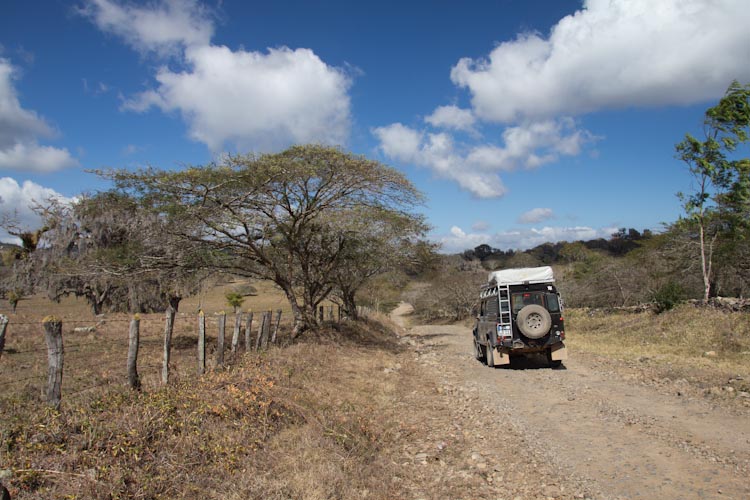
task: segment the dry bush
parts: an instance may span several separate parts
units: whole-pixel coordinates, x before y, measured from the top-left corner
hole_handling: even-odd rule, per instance
[[[267,467],[260,481],[247,481],[247,493],[256,498],[282,499],[293,498],[307,499],[354,498],[395,498],[400,495],[391,489],[389,478],[394,474],[393,463],[380,452],[393,440],[393,419],[385,417],[397,396],[395,383],[386,378],[374,379],[373,374],[380,372],[391,363],[392,355],[371,346],[380,342],[377,338],[366,343],[370,347],[360,346],[349,338],[343,341],[349,346],[342,348],[334,342],[328,343],[314,341],[289,347],[284,354],[288,376],[281,388],[290,404],[304,419],[303,425],[289,426],[268,442]]]
[[[487,280],[487,272],[482,269],[478,262],[466,262],[453,256],[442,256],[442,265],[429,284],[418,289],[412,302],[416,313],[424,322],[447,321],[457,321],[471,317],[478,303],[480,287]]]
[[[132,392],[124,388],[110,387],[86,398],[64,404],[61,413],[44,408],[40,403],[15,400],[6,401],[7,409],[2,425],[3,437],[2,453],[4,466],[15,472],[8,486],[15,491],[13,498],[149,498],[193,495],[205,498],[204,490],[224,489],[224,477],[263,448],[267,437],[300,418],[280,402],[273,392],[274,382],[266,361],[248,360],[241,371],[213,373],[203,378],[200,384],[188,381],[146,393]]]

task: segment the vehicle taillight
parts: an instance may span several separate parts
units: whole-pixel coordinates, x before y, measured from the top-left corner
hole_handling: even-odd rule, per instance
[[[565,339],[565,333],[566,332],[562,331],[560,333],[560,339],[563,340]]]

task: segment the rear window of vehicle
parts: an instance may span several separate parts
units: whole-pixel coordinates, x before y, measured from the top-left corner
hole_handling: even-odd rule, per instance
[[[544,295],[546,295],[547,306],[547,310],[554,313],[560,312],[560,306],[558,297],[556,294],[548,293]]]
[[[535,304],[544,306],[543,299],[543,292],[525,292],[523,293],[516,293],[512,294],[512,307],[513,313],[517,313],[519,311],[524,307],[528,305]]]
[[[545,308],[550,312],[555,313],[560,312],[560,307],[557,295],[552,293],[536,292],[524,292],[522,293],[516,293],[511,295],[512,310],[514,314],[519,312],[525,306],[533,304],[540,305]]]

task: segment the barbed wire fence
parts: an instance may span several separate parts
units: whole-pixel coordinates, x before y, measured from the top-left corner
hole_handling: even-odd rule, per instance
[[[208,315],[201,310],[196,314],[177,313],[169,309],[161,319],[157,315],[87,319],[49,316],[40,321],[16,321],[0,313],[0,393],[5,397],[17,394],[40,394],[49,405],[59,409],[62,402],[113,384],[125,384],[134,390],[142,390],[143,374],[148,373],[153,385],[168,385],[176,375],[191,373],[202,376],[211,368],[217,370],[223,368],[226,351],[235,359],[240,353],[262,351],[279,342],[279,331],[282,324],[282,310],[234,312],[231,341],[226,342],[227,313],[223,312]],[[334,322],[342,320],[341,307],[319,306],[318,320]],[[178,364],[173,357],[174,349],[180,353]],[[195,349],[193,356],[187,354],[188,349]],[[213,362],[209,363],[209,354],[213,354]]]

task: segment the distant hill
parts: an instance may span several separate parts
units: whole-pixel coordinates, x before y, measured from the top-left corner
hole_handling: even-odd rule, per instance
[[[633,228],[621,228],[608,239],[601,238],[593,240],[570,242],[545,243],[524,251],[516,250],[500,250],[485,244],[466,250],[460,254],[462,258],[468,261],[480,261],[485,268],[516,267],[521,267],[539,265],[551,265],[565,262],[566,258],[564,249],[576,245],[582,246],[589,250],[597,250],[614,257],[622,256],[639,247],[641,242],[653,237],[653,231],[646,229],[641,232]]]

